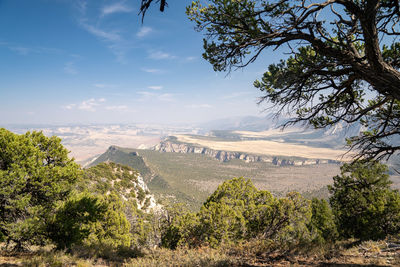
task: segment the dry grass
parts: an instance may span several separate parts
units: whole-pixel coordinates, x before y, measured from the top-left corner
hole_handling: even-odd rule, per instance
[[[176,136],[180,142],[196,144],[216,150],[231,151],[235,151],[255,154],[260,155],[287,156],[285,157],[297,157],[321,159],[326,159],[344,161],[349,159],[349,155],[345,156],[346,150],[338,150],[327,148],[319,148],[302,145],[277,142],[273,141],[261,140],[230,141],[218,141],[202,139],[198,139],[188,135],[176,135]]]
[[[295,133],[300,131],[296,128],[288,128],[283,131],[282,130],[278,128],[279,129],[272,129],[264,131],[254,132],[256,131],[233,131],[233,133],[240,135],[243,137],[263,138],[273,136],[277,136],[281,134]]]
[[[294,253],[271,250],[270,243],[258,240],[254,241],[246,242],[233,247],[227,247],[219,249],[212,249],[208,247],[204,247],[196,249],[188,249],[182,248],[175,250],[163,249],[161,248],[144,251],[142,256],[135,258],[129,258],[119,259],[116,261],[112,259],[106,260],[99,258],[84,258],[62,252],[56,252],[46,249],[40,249],[33,252],[25,253],[7,253],[3,251],[0,254],[0,266],[7,266],[11,267],[24,266],[50,266],[77,266],[81,267],[102,266],[150,267],[155,266],[263,266],[364,266],[368,265],[373,266],[400,266],[400,255],[399,251],[384,251],[388,244],[384,242],[375,242],[369,241],[350,248],[344,248],[353,241],[348,241],[337,244],[333,246],[310,248],[304,248]]]
[[[170,267],[181,266],[200,266],[205,267],[210,266],[240,266],[240,262],[236,259],[228,256],[228,255],[221,251],[209,248],[189,249],[182,248],[177,250],[161,249],[157,249],[148,251],[144,257],[134,259],[128,262],[125,266],[134,267],[149,267],[166,266]]]

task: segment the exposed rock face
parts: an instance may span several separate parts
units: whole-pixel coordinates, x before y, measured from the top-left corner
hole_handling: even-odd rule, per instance
[[[294,166],[311,165],[329,163],[338,163],[337,161],[322,159],[307,159],[291,160],[286,158],[274,156],[258,155],[252,155],[247,153],[241,152],[235,152],[227,151],[215,150],[205,147],[199,147],[194,145],[182,143],[176,143],[169,141],[163,141],[157,145],[152,148],[152,150],[163,152],[187,153],[202,154],[209,156],[223,162],[226,162],[232,159],[238,159],[242,160],[246,162],[266,162],[271,163],[278,166],[281,166],[296,165]]]
[[[148,193],[149,191],[148,187],[141,176],[140,177],[140,173],[137,178],[136,188],[141,187],[140,188],[146,193],[145,201],[141,201],[137,200],[137,204],[139,209],[145,210],[145,212],[150,212],[150,211],[154,212],[158,212],[162,210],[163,209],[162,205],[158,204],[157,203],[153,194]],[[136,189],[136,194],[138,194],[138,190]],[[147,201],[148,203],[145,202]]]
[[[110,162],[104,162],[86,170],[85,180],[88,181],[87,188],[90,191],[102,194],[107,194],[115,193],[121,197],[125,201],[129,201],[133,204],[134,202],[138,209],[148,213],[149,212],[158,212],[164,209],[159,203],[158,205],[153,194],[151,194],[148,187],[139,172],[127,166],[114,163],[109,161]],[[110,147],[109,151],[112,150],[116,147]]]

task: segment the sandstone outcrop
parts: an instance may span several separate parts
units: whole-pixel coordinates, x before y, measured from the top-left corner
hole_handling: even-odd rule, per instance
[[[205,147],[200,147],[195,145],[183,143],[178,143],[166,140],[161,142],[152,148],[152,150],[163,152],[186,153],[203,154],[211,157],[223,162],[226,162],[233,159],[238,159],[242,160],[246,162],[264,162],[271,163],[278,166],[297,166],[310,165],[332,163],[340,163],[337,161],[322,159],[295,159],[295,160],[277,156],[257,155],[253,155],[248,153],[242,152],[237,152],[216,150]]]

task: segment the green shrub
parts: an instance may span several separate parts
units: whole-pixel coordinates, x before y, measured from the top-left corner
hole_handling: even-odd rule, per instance
[[[386,166],[375,161],[357,161],[351,164],[344,164],[341,169],[341,175],[335,176],[333,185],[329,187],[331,194],[330,202],[337,221],[339,231],[342,237],[347,238],[351,237],[358,238],[362,240],[373,240],[382,239],[389,235],[399,233],[400,227],[400,196],[398,191],[390,188],[391,181],[389,179]]]
[[[311,203],[312,209],[312,215],[310,223],[308,225],[309,230],[314,234],[313,241],[318,244],[323,244],[328,242],[331,243],[335,241],[338,237],[338,234],[334,216],[329,204],[326,200],[322,199],[313,198]]]
[[[290,247],[294,245],[311,241],[311,234],[307,227],[311,219],[311,209],[310,202],[297,193],[290,193],[284,198],[275,198],[268,191],[258,191],[250,181],[242,178],[236,178],[225,181],[207,200],[197,214],[181,213],[174,211],[174,216],[169,220],[163,233],[163,246],[172,248],[179,246],[191,246],[208,245],[212,247],[236,243],[253,238],[258,238],[272,240],[279,246]]]
[[[124,205],[122,201],[118,195],[114,194],[111,194],[105,197],[104,202],[106,208],[102,218],[90,224],[90,233],[87,238],[82,243],[87,246],[92,246],[101,248],[103,247],[108,249],[106,250],[111,250],[116,249],[120,247],[130,247],[131,243],[130,224],[127,219],[124,213]]]
[[[196,231],[198,227],[198,219],[194,213],[190,213],[187,209],[183,204],[180,203],[165,207],[165,215],[161,219],[161,245],[166,248],[175,249],[180,246],[194,246],[198,245],[198,235]]]
[[[130,225],[123,211],[123,203],[117,195],[111,194],[103,198],[99,196],[84,193],[76,196],[67,201],[58,211],[53,221],[49,226],[48,231],[51,239],[56,245],[58,249],[71,249],[74,247],[81,247],[92,248],[97,253],[101,255],[108,251],[113,251],[122,247],[130,247],[131,243]]]
[[[46,233],[46,224],[58,205],[67,198],[77,178],[80,174],[79,166],[73,160],[68,158],[68,150],[61,145],[61,139],[54,136],[49,138],[41,132],[28,132],[23,135],[18,135],[4,129],[0,129],[0,231],[7,240],[15,243],[15,249],[21,249],[24,245],[35,244],[43,245],[47,240]]]
[[[48,230],[49,236],[58,249],[63,249],[67,248],[69,249],[74,245],[79,245],[83,243],[83,240],[87,238],[91,233],[93,229],[91,228],[92,224],[103,219],[108,206],[98,197],[87,193],[83,193],[72,197],[61,206],[52,222],[48,226]]]

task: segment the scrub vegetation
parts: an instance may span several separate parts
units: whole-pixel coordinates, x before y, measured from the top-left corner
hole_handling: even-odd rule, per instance
[[[398,244],[400,229],[400,193],[391,188],[386,166],[374,161],[359,161],[341,166],[341,174],[334,177],[334,184],[329,187],[330,196],[329,201],[315,198],[308,200],[297,192],[289,192],[284,196],[278,197],[265,190],[258,190],[249,179],[239,177],[224,181],[204,202],[198,210],[192,211],[183,204],[172,203],[150,209],[138,203],[149,202],[150,195],[139,181],[139,173],[129,167],[113,163],[106,163],[84,170],[67,157],[67,152],[56,137],[49,138],[38,132],[16,135],[2,128],[0,132],[1,192],[1,238],[2,242],[1,263],[35,266],[94,266],[98,265],[153,266],[167,265],[178,266],[245,266],[251,264],[289,264],[302,262],[312,264],[357,262],[398,264],[400,260],[395,251],[400,248]],[[350,254],[355,247],[368,253],[380,253],[373,261],[356,253]],[[23,216],[16,218],[8,216],[18,209],[24,210]],[[45,192],[39,191],[43,187],[47,188]]]

